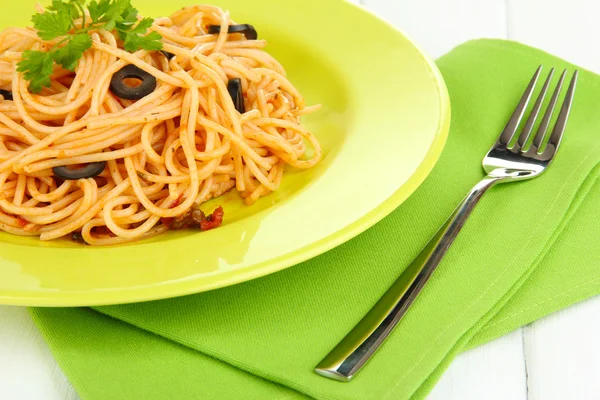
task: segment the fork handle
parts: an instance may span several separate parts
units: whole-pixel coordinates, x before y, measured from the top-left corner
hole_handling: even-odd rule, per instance
[[[444,224],[416,258],[374,306],[353,329],[319,364],[314,371],[318,374],[336,380],[344,382],[349,382],[371,357],[406,313],[414,301],[428,281],[462,228],[474,208],[485,193],[502,179],[494,176],[487,176],[473,188]]]

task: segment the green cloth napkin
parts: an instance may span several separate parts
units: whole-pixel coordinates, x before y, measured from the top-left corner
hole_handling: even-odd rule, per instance
[[[245,399],[289,400],[312,398],[327,400],[378,400],[424,398],[456,355],[561,308],[600,293],[600,251],[596,241],[600,232],[600,177],[600,77],[582,70],[564,144],[548,173],[535,180],[496,187],[485,196],[412,309],[364,370],[350,383],[340,383],[317,376],[312,369],[364,315],[415,256],[469,190],[482,177],[481,160],[502,129],[537,66],[573,67],[565,62],[543,52],[513,42],[484,40],[465,43],[437,61],[450,91],[453,113],[450,137],[438,165],[414,195],[387,218],[353,240],[317,258],[264,278],[208,293],[161,301],[90,309],[32,309],[32,315],[65,373],[83,399],[99,400],[140,399]]]

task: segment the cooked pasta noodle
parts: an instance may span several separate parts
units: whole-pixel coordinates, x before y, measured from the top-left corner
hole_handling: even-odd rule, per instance
[[[215,6],[199,5],[179,10],[170,17],[156,19],[151,29],[161,34],[164,52],[143,50],[131,53],[124,50],[117,34],[104,30],[91,31],[93,46],[84,53],[74,73],[55,66],[50,87],[37,94],[30,93],[28,80],[16,69],[24,50],[44,50],[56,43],[40,39],[33,28],[9,28],[0,33],[0,89],[12,91],[13,100],[0,100],[0,229],[16,235],[38,236],[42,240],[51,240],[77,232],[90,245],[110,245],[128,242],[166,231],[171,220],[189,211],[193,206],[222,195],[232,189],[237,190],[248,205],[278,189],[287,166],[304,169],[313,167],[321,159],[321,148],[316,138],[300,124],[300,117],[318,108],[306,106],[302,96],[286,77],[284,68],[264,50],[265,40],[249,40],[241,33],[227,33],[228,26],[233,24],[228,13]],[[156,78],[156,89],[137,101],[121,99],[110,90],[112,76],[130,63]],[[102,162],[107,166],[97,177],[63,181],[54,175],[54,167],[88,165]],[[228,80],[240,78],[246,111],[239,113],[228,89]],[[220,25],[220,34],[207,34],[208,25]]]

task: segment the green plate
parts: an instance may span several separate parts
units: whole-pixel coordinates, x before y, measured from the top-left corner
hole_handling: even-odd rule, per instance
[[[261,37],[269,41],[268,51],[280,60],[309,103],[325,105],[321,112],[305,118],[305,123],[321,141],[325,151],[323,163],[309,171],[288,173],[280,190],[247,208],[234,192],[206,206],[208,210],[221,203],[225,208],[226,224],[215,231],[169,233],[146,241],[128,245],[100,248],[77,245],[66,240],[47,242],[0,233],[0,304],[43,306],[78,306],[136,302],[195,293],[234,284],[275,272],[327,251],[360,233],[394,210],[417,188],[433,167],[443,148],[450,124],[449,98],[442,77],[433,62],[404,34],[364,9],[342,0],[217,0],[216,4],[230,11],[235,22],[254,24]],[[36,0],[21,0],[3,4],[0,20],[0,28],[27,25]],[[190,0],[134,0],[142,14],[153,17],[170,14],[179,7],[190,5]]]

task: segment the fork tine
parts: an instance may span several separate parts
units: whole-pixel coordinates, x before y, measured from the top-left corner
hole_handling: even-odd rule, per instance
[[[554,74],[554,68],[552,68],[549,74],[537,99],[531,114],[526,123],[522,133],[521,134],[518,143],[521,149],[524,149],[525,145],[529,138],[539,114],[544,100],[546,96],[548,89]]]
[[[505,145],[509,144],[513,138],[523,117],[532,95],[535,87],[543,66],[541,64],[536,71],[512,116],[503,131],[499,139],[499,142]]]
[[[554,127],[553,132],[550,138],[549,143],[555,147],[555,151],[557,151],[560,144],[567,124],[568,118],[570,113],[575,91],[578,78],[578,71],[576,70],[570,83],[567,93],[566,97],[562,106],[560,114]]]
[[[557,86],[550,101],[549,105],[536,134],[533,144],[534,148],[539,150],[540,147],[543,142],[545,136],[553,114],[555,109],[558,98],[562,89],[563,84],[566,76],[567,70],[564,70],[560,78]]]

